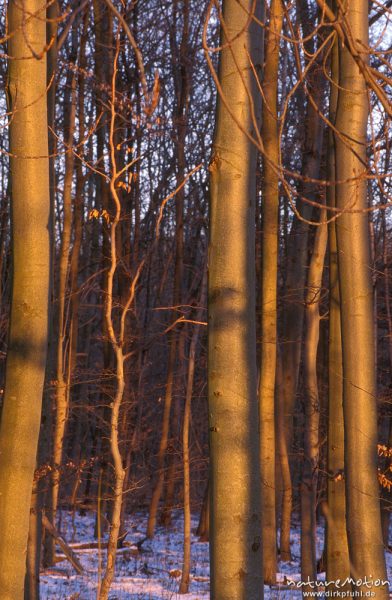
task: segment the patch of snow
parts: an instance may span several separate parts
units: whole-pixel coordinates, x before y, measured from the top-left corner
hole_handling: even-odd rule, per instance
[[[143,541],[140,553],[135,545],[145,538],[147,515],[141,513],[133,514],[126,522],[128,534],[126,538],[127,546],[118,550],[116,562],[116,573],[109,598],[115,600],[209,600],[209,554],[208,543],[199,542],[196,536],[192,534],[190,592],[186,595],[178,595],[178,590],[182,565],[183,535],[183,522],[182,515],[179,511],[174,514],[173,525],[168,529],[157,526],[155,539]],[[89,513],[84,516],[63,511],[60,518],[60,525],[62,533],[77,555],[85,570],[84,575],[77,575],[71,565],[64,559],[53,567],[42,572],[40,588],[42,600],[95,600],[99,580],[103,574],[106,562],[106,551],[104,547],[98,548],[94,535],[95,513]],[[264,600],[294,600],[301,598],[301,591],[288,586],[288,581],[300,581],[300,530],[299,523],[294,521],[291,536],[292,561],[286,563],[280,562],[277,577],[278,585],[271,587],[265,586]],[[317,556],[321,557],[323,546],[324,528],[320,525],[317,529]],[[387,552],[386,557],[389,578],[392,582],[392,553]],[[192,531],[197,528],[197,516],[192,519]],[[318,579],[323,580],[326,574],[320,573]],[[89,544],[93,546],[89,548],[83,547]]]

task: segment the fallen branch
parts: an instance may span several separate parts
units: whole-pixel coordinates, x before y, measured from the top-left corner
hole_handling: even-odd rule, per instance
[[[68,560],[72,565],[79,575],[84,574],[84,569],[76,555],[58,531],[54,526],[49,520],[46,515],[42,515],[42,524],[49,534],[53,537],[60,547]]]

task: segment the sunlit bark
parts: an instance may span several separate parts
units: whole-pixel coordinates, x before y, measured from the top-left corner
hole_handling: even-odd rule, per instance
[[[252,12],[254,3],[248,0],[243,6],[234,0],[225,0],[223,7],[223,24],[222,41],[225,45],[221,53],[219,79],[227,106],[220,97],[218,101],[216,130],[210,172],[211,176],[208,313],[209,329],[208,393],[209,404],[211,502],[210,552],[211,568],[211,600],[258,600],[263,597],[261,547],[259,446],[256,373],[255,308],[255,241],[256,149],[232,118],[233,114],[246,132],[252,132],[259,127],[260,102],[255,79],[249,64],[249,56],[258,71],[262,54],[262,33],[255,23],[248,20],[247,11]],[[254,122],[248,94],[253,96]],[[257,2],[257,11],[262,7]]]
[[[2,600],[23,600],[31,496],[41,416],[41,408],[47,347],[50,262],[49,220],[50,214],[46,81],[46,4],[38,0],[27,0],[21,5],[11,0],[8,10],[8,28],[13,34],[8,40],[9,66],[8,90],[10,107],[13,112],[10,125],[13,273],[11,314],[4,400],[0,432],[0,488],[1,492],[0,511],[0,596]]]
[[[261,357],[259,391],[260,413],[260,456],[261,466],[264,560],[263,565],[265,583],[275,584],[277,567],[276,528],[275,441],[275,391],[277,336],[277,281],[278,259],[279,211],[279,178],[278,174],[279,152],[278,119],[278,74],[280,47],[280,36],[283,18],[283,7],[280,0],[273,0],[270,10],[269,27],[266,42],[265,61],[263,83],[264,101],[261,133],[265,152],[263,166],[263,213],[262,256]]]
[[[344,432],[343,409],[343,384],[341,330],[339,283],[337,256],[336,224],[333,220],[329,225],[329,287],[330,291],[329,304],[328,401],[328,454],[327,458],[328,474],[327,486],[326,569],[328,581],[344,580],[349,576],[350,570],[346,526],[346,510],[344,472]],[[329,119],[335,125],[338,90],[338,46],[336,41],[332,47],[331,60],[331,79]],[[327,189],[327,202],[330,207],[335,207],[335,148],[333,131],[330,129],[328,133],[328,176],[330,184]],[[351,588],[347,585],[346,592]]]
[[[336,121],[336,206],[342,210],[352,208],[363,212],[343,212],[337,221],[337,242],[341,311],[343,362],[343,401],[346,471],[347,532],[352,575],[356,578],[367,578],[386,580],[385,560],[380,517],[379,489],[377,475],[377,393],[375,380],[373,298],[370,263],[368,217],[365,211],[367,206],[366,153],[366,132],[369,106],[365,80],[347,47],[339,44],[339,90]],[[349,2],[345,7],[345,20],[362,53],[368,42],[368,4],[366,0],[358,0],[354,6]],[[387,587],[374,586],[372,590],[377,598],[388,598]]]

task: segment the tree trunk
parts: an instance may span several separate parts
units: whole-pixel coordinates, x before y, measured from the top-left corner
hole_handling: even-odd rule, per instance
[[[78,284],[79,264],[79,260],[82,243],[83,231],[83,212],[84,208],[83,197],[85,178],[82,168],[82,160],[76,161],[76,183],[74,209],[74,238],[70,266],[71,313],[70,336],[69,363],[69,371],[73,376],[77,361],[76,357],[78,341],[78,336],[80,292]],[[88,17],[87,10],[83,19],[83,28],[80,41],[79,56],[79,69],[77,84],[78,98],[77,102],[78,108],[78,139],[81,146],[77,149],[79,157],[84,158],[84,151],[82,143],[86,133],[85,121],[86,117],[85,106],[86,99],[85,90],[85,71],[87,59],[86,52]]]
[[[286,270],[285,295],[286,299],[284,312],[283,327],[284,343],[282,347],[282,382],[281,391],[284,396],[284,411],[286,444],[289,455],[292,449],[294,412],[301,356],[303,334],[304,312],[304,294],[306,279],[309,225],[305,220],[310,220],[313,212],[313,206],[301,200],[301,196],[314,201],[318,198],[319,187],[310,180],[319,178],[323,132],[321,119],[309,100],[308,100],[304,127],[305,137],[302,153],[303,159],[301,173],[304,179],[299,186],[299,197],[297,201],[297,208],[304,220],[294,217],[288,240],[288,258]],[[320,65],[316,62],[310,71],[308,85],[314,101],[318,106],[322,106],[323,88]],[[283,526],[288,527],[291,521],[285,516],[281,528],[281,540],[289,540],[290,531],[283,530]],[[287,555],[290,551],[290,546],[281,544],[281,550]],[[292,497],[292,490],[288,490],[288,478],[286,478],[285,494]],[[283,498],[283,503],[287,509],[289,505],[289,498]]]
[[[277,102],[279,57],[280,53],[280,36],[283,18],[283,9],[281,0],[273,0],[270,11],[269,27],[267,36],[263,84],[264,98],[263,116],[261,132],[264,145],[263,178],[263,187],[262,264],[261,345],[261,358],[259,391],[260,413],[260,453],[262,492],[264,581],[268,584],[275,584],[277,567],[275,456],[275,395],[277,336],[277,281],[278,259],[279,209],[279,177],[278,173],[279,155],[278,110]]]
[[[176,188],[180,186],[184,178],[186,165],[185,150],[185,142],[187,127],[187,115],[189,88],[187,60],[188,62],[189,4],[186,0],[183,3],[183,27],[180,48],[172,47],[173,57],[173,62],[176,66],[173,74],[176,102],[174,118],[176,125],[176,142],[175,147],[177,166]],[[178,332],[173,328],[169,341],[169,359],[161,440],[158,455],[157,479],[152,496],[147,532],[148,537],[153,537],[159,503],[162,492],[164,480],[164,465],[169,441],[170,417],[173,394],[173,388],[177,380],[181,381],[180,377],[176,377],[177,355],[180,350],[181,343]],[[175,242],[176,248],[174,282],[173,305],[178,308],[182,301],[184,238],[184,186],[176,193],[176,225]],[[173,418],[172,431],[172,451],[169,456],[170,462],[167,477],[167,492],[162,517],[162,523],[168,526],[171,520],[171,513],[174,495],[175,449],[178,418]],[[177,20],[177,2],[173,3],[174,20]],[[176,55],[176,49],[179,53],[179,61]],[[175,412],[179,413],[177,400],[177,406]],[[176,310],[173,314],[177,314]]]
[[[161,497],[164,483],[164,464],[168,445],[170,422],[170,417],[172,398],[174,374],[177,350],[176,345],[177,333],[172,331],[170,338],[170,344],[168,372],[166,383],[166,387],[161,436],[158,454],[157,474],[149,509],[149,515],[146,534],[148,538],[153,538],[155,531],[159,502]]]
[[[200,513],[199,521],[196,533],[199,537],[199,542],[205,542],[209,541],[209,531],[210,515],[209,517],[210,509],[210,490],[209,479],[207,482]]]
[[[42,494],[39,488],[39,481],[34,481],[31,501],[30,516],[27,550],[27,559],[24,596],[26,600],[39,600],[40,594],[39,586],[40,560],[40,552],[42,532],[42,508],[40,505]]]
[[[344,445],[343,390],[340,301],[336,233],[336,222],[332,221],[329,225],[329,340],[328,371],[328,430],[327,435],[328,451],[327,462],[328,478],[327,483],[326,572],[328,581],[345,580],[350,574],[350,570],[346,526],[346,507],[344,473],[345,466]],[[335,41],[331,56],[331,80],[329,119],[335,125],[338,88],[339,67],[338,60],[338,46]],[[330,184],[327,188],[327,202],[329,206],[335,207],[335,149],[333,132],[330,128],[328,135],[328,179]],[[351,588],[349,584],[344,590],[349,592]]]
[[[130,284],[126,301],[122,307],[119,319],[115,319],[113,291],[115,276],[119,263],[119,257],[117,251],[117,240],[121,215],[121,203],[118,193],[118,182],[122,172],[117,166],[116,157],[115,133],[116,129],[116,82],[119,51],[119,38],[117,38],[116,52],[113,65],[113,72],[111,90],[111,112],[109,142],[111,163],[110,193],[115,207],[115,213],[110,226],[110,263],[107,275],[107,297],[104,306],[104,316],[111,346],[115,356],[116,376],[116,386],[114,398],[110,406],[110,447],[114,476],[113,494],[107,554],[107,562],[105,572],[100,585],[98,594],[99,600],[107,600],[112,582],[115,574],[115,563],[121,525],[121,514],[125,473],[120,445],[119,426],[120,411],[123,400],[125,385],[124,366],[127,358],[124,351],[126,335],[128,313],[133,305],[137,283],[143,264],[143,260],[139,265],[137,271]],[[117,322],[118,333],[114,329]]]
[[[223,4],[222,39],[224,46],[221,52],[219,79],[225,102],[218,97],[216,130],[210,171],[211,199],[209,259],[209,304],[208,308],[209,330],[208,361],[211,506],[210,551],[212,600],[260,600],[263,596],[260,508],[260,477],[256,363],[255,319],[255,242],[256,150],[245,134],[259,129],[260,104],[255,78],[249,66],[249,55],[257,72],[262,58],[262,34],[254,22],[248,20],[248,11],[252,14],[253,2],[248,1],[242,6],[234,0],[225,0]],[[251,111],[250,97],[253,103]]]
[[[277,379],[276,385],[277,391],[276,414],[277,457],[279,461],[282,483],[282,499],[280,529],[280,542],[279,547],[280,559],[285,562],[291,561],[290,533],[290,529],[292,506],[292,484],[288,450],[285,429],[284,396],[282,389],[283,381],[281,353],[277,357],[277,367],[276,371]]]
[[[392,320],[390,290],[390,270],[388,264],[388,245],[389,239],[385,211],[382,211],[381,217],[382,219],[383,255],[383,273],[385,306],[388,335],[388,360],[390,372],[392,370]],[[381,492],[381,514],[383,537],[384,545],[387,549],[389,545],[389,534],[390,516],[391,512],[390,508],[390,492],[387,488],[383,488]],[[387,433],[385,442],[390,448],[392,444],[392,417],[389,405],[387,411],[385,428]],[[392,463],[390,457],[385,461],[385,471],[391,470]],[[386,160],[386,167],[388,170],[389,157]]]
[[[365,212],[351,213],[343,212],[337,221],[337,241],[341,310],[343,362],[343,399],[346,470],[346,495],[348,542],[352,576],[359,578],[387,580],[380,517],[379,487],[377,476],[377,396],[374,359],[374,328],[369,243],[368,217]],[[339,50],[339,89],[336,124],[336,206],[343,211],[348,208],[365,211],[367,207],[366,152],[366,133],[368,113],[368,99],[365,80],[349,50],[340,43]],[[368,44],[368,4],[366,0],[358,0],[354,6],[348,2],[344,16],[356,45],[360,43],[360,50]],[[387,586],[371,586],[376,598],[388,598]],[[369,591],[366,586],[358,587],[365,593]]]
[[[199,336],[200,325],[195,324],[190,344],[189,355],[187,383],[183,423],[183,451],[184,489],[184,529],[183,562],[182,574],[179,589],[180,594],[188,593],[189,585],[191,562],[191,503],[190,466],[189,435],[191,412],[191,406],[195,368],[196,352]],[[199,306],[195,319],[197,321],[201,321],[206,300],[207,271],[202,278]]]
[[[43,415],[42,442],[45,446],[43,453],[47,462],[52,460],[53,419],[51,406],[52,406],[53,383],[56,377],[56,339],[54,333],[54,313],[53,309],[55,288],[54,283],[56,248],[55,223],[55,208],[56,182],[55,163],[56,143],[55,130],[56,75],[58,50],[57,43],[59,9],[58,0],[47,4],[47,15],[46,32],[48,49],[47,54],[47,83],[48,87],[47,100],[48,127],[49,170],[50,204],[51,215],[50,220],[51,254],[50,262],[51,266],[50,287],[51,291],[50,302],[49,329],[49,337],[43,403]],[[55,546],[53,536],[44,536],[42,563],[44,567],[53,565],[55,561]],[[41,489],[42,498],[41,502],[47,512],[52,516],[52,495],[51,490]]]
[[[96,141],[97,164],[101,173],[106,173],[105,155],[109,152],[107,142],[108,125],[107,100],[113,65],[112,49],[113,45],[113,37],[112,14],[106,5],[98,0],[93,0],[94,27],[95,33],[94,58],[94,70],[99,84],[100,92],[96,98],[95,112],[97,120],[101,117],[97,130]],[[101,457],[102,495],[100,522],[100,531],[102,536],[106,532],[107,526],[107,498],[110,479],[110,474],[108,470],[110,425],[110,409],[107,405],[107,396],[113,394],[113,379],[109,378],[101,394],[102,416],[98,421],[97,428],[102,441]],[[107,272],[110,267],[110,242],[105,231],[98,243],[100,247],[102,266],[102,293],[103,303],[107,302]],[[97,173],[95,180],[95,209],[109,211],[109,187],[106,179]],[[103,369],[107,373],[113,369],[111,347],[105,319],[104,317],[102,326],[103,340]],[[97,538],[98,514],[94,534]],[[104,306],[103,313],[107,312]]]
[[[8,52],[10,56],[8,90],[12,114],[10,125],[13,272],[11,313],[4,399],[0,432],[0,487],[2,494],[0,505],[0,593],[2,600],[23,600],[30,507],[41,415],[41,408],[47,348],[50,265],[50,247],[49,230],[50,210],[46,87],[46,4],[38,0],[26,0],[23,7],[11,0],[8,11],[8,30],[13,33],[8,42]]]
[[[55,525],[60,481],[60,472],[66,423],[68,417],[69,397],[69,387],[66,355],[64,351],[66,336],[66,299],[71,241],[72,211],[72,187],[74,164],[74,158],[72,150],[66,153],[63,201],[63,227],[59,265],[58,317],[57,359],[56,364],[56,415],[53,448],[52,499],[52,521]],[[76,75],[72,74],[71,103],[69,115],[66,117],[64,130],[67,147],[72,148],[75,125],[76,99]]]
[[[316,232],[313,251],[309,267],[305,307],[304,377],[305,381],[305,421],[304,444],[304,458],[301,488],[301,571],[302,581],[316,581],[317,577],[316,550],[316,518],[317,488],[319,464],[319,425],[320,413],[317,371],[317,353],[319,342],[319,335],[320,319],[319,310],[324,262],[328,235],[327,225],[322,223],[326,218],[326,210],[320,210],[320,223]]]

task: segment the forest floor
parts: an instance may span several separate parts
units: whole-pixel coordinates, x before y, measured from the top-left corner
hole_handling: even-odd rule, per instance
[[[183,524],[181,511],[174,514],[173,525],[168,529],[158,527],[154,540],[146,540],[141,544],[140,551],[136,544],[145,538],[147,515],[141,513],[132,515],[126,523],[128,532],[126,539],[127,546],[118,550],[116,565],[116,574],[109,600],[207,600],[209,596],[209,560],[208,543],[201,543],[196,536],[192,536],[192,559],[190,591],[186,596],[178,594],[178,590],[182,565]],[[63,536],[77,555],[85,570],[84,575],[78,575],[70,563],[65,559],[58,562],[55,568],[47,569],[41,573],[41,600],[95,600],[98,581],[104,570],[106,557],[106,548],[98,548],[94,535],[95,514],[79,515],[78,510],[74,513],[62,511],[60,518],[59,528]],[[265,600],[279,599],[286,600],[301,598],[301,592],[290,587],[287,581],[300,581],[300,533],[298,523],[294,523],[291,539],[292,551],[292,562],[279,564],[278,586],[272,588],[265,586]],[[324,528],[319,526],[317,531],[318,557],[322,554]],[[387,552],[388,577],[392,583],[392,554]],[[197,525],[197,517],[195,516],[192,523],[193,531]],[[325,574],[319,573],[319,579],[323,581]]]

